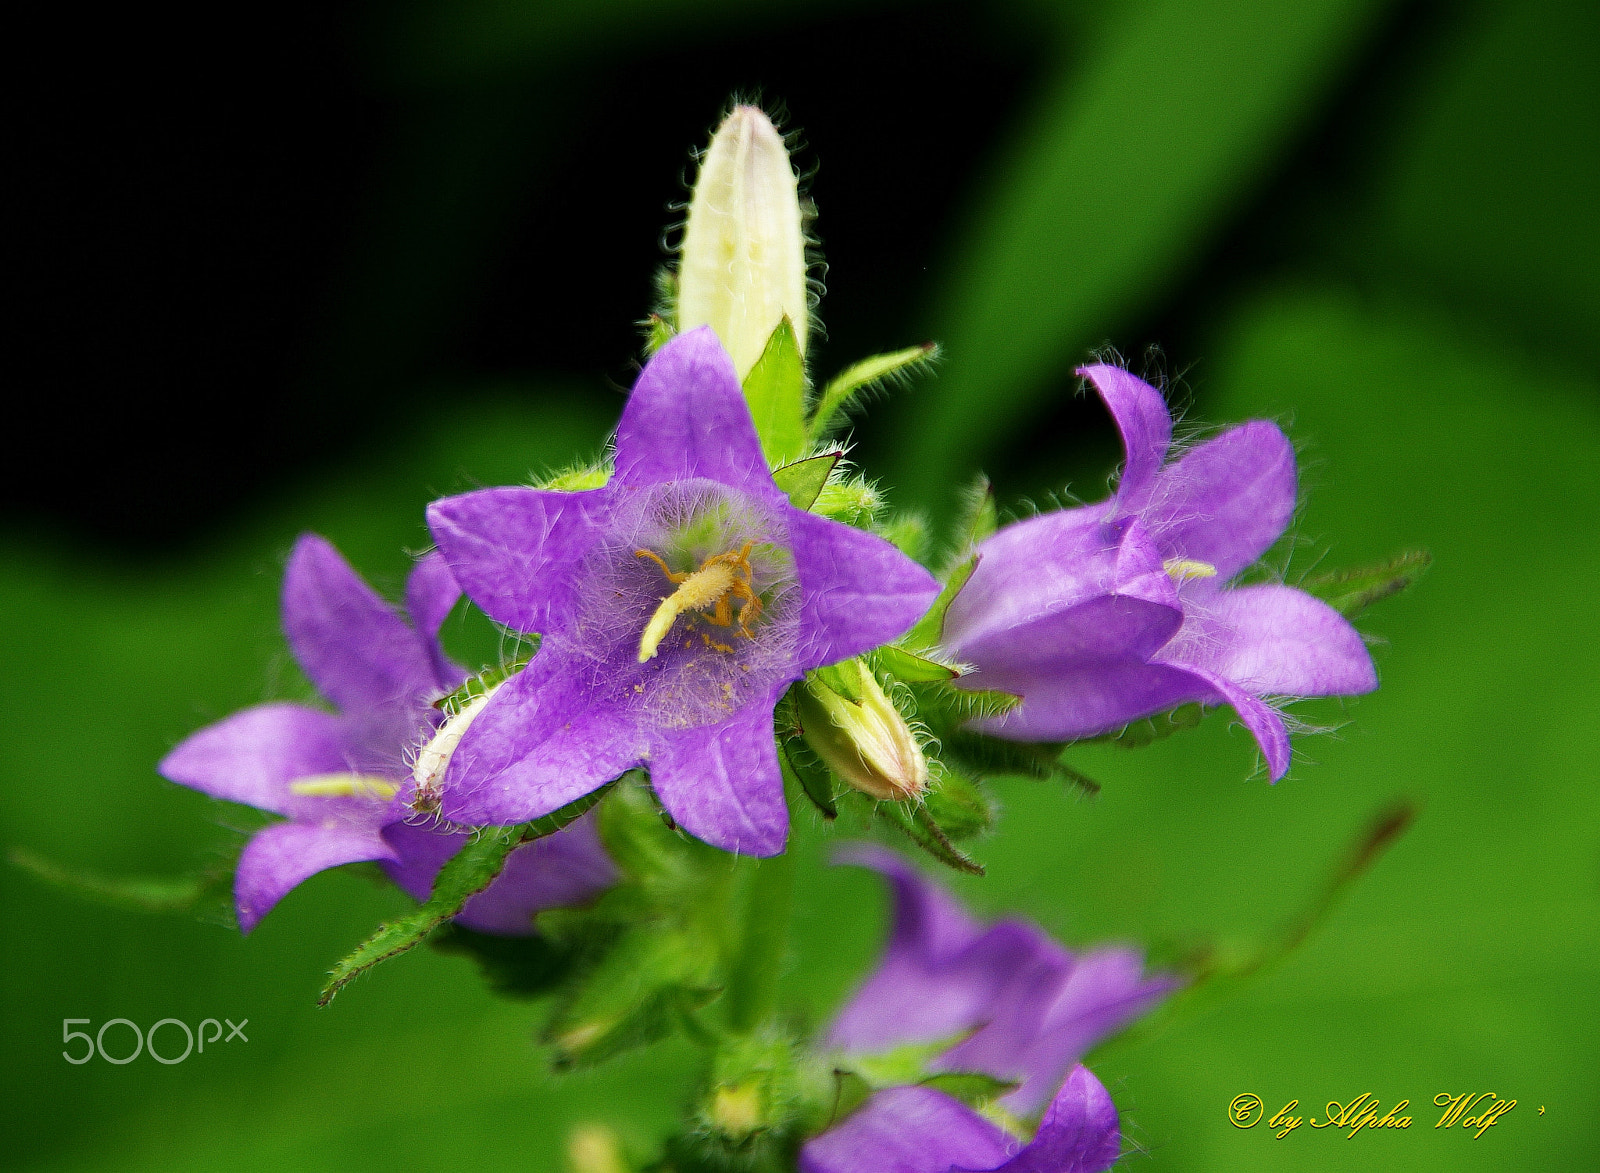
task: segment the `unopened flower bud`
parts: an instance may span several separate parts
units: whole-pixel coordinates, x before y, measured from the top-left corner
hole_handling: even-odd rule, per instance
[[[799,695],[804,739],[828,767],[855,788],[879,800],[913,799],[927,790],[928,764],[911,729],[870,671],[856,660],[808,675]]]
[[[620,1140],[613,1130],[601,1124],[585,1124],[575,1127],[569,1134],[567,1144],[567,1159],[572,1173],[627,1173],[629,1167],[623,1155]]]
[[[762,354],[774,330],[787,316],[802,356],[806,348],[808,320],[805,248],[797,182],[783,139],[766,115],[755,106],[739,105],[722,122],[702,160],[690,204],[680,260],[677,309],[678,332],[709,324],[732,358],[742,381]]]
[[[413,767],[413,778],[416,788],[412,806],[418,813],[430,814],[438,810],[442,784],[452,756],[471,723],[483,709],[501,683],[496,683],[486,691],[474,697],[446,720],[417,754]]]

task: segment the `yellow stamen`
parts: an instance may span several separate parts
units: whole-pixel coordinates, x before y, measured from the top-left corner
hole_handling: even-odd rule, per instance
[[[696,571],[685,573],[674,573],[661,557],[647,550],[636,550],[635,555],[656,562],[668,579],[678,587],[671,595],[662,599],[641,635],[637,662],[644,663],[654,658],[676,619],[683,613],[713,611],[709,621],[720,626],[733,626],[732,600],[742,600],[737,623],[738,634],[751,638],[749,624],[760,615],[761,603],[752,586],[749,553],[753,543],[746,542],[741,550],[708,556]],[[734,651],[730,645],[715,643],[705,636],[707,645],[722,651]]]
[[[290,792],[302,795],[332,797],[372,797],[384,800],[392,799],[399,789],[399,785],[385,778],[354,773],[332,773],[297,779],[289,783]]]
[[[1163,567],[1166,574],[1177,583],[1216,576],[1217,571],[1214,565],[1201,561],[1175,557],[1164,560]]]

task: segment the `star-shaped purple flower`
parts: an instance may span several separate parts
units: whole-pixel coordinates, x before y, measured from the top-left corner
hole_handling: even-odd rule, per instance
[[[291,889],[318,871],[350,862],[377,861],[414,897],[426,898],[437,870],[461,847],[466,833],[410,825],[411,757],[442,717],[429,702],[459,685],[466,675],[442,654],[436,633],[461,592],[447,566],[437,554],[421,560],[408,579],[406,597],[411,623],[369,588],[325,539],[307,533],[297,541],[285,574],[282,603],[283,624],[292,654],[322,695],[338,707],[335,713],[291,703],[257,705],[199,731],[180,743],[158,766],[164,777],[216,797],[256,807],[287,818],[256,833],[240,856],[234,884],[239,927],[246,933]],[[530,933],[532,911],[587,898],[616,880],[593,827],[583,820],[555,836],[519,847],[494,885],[470,900],[457,920],[482,932]]]
[[[458,822],[507,825],[548,814],[636,766],[648,765],[657,795],[675,820],[696,837],[725,849],[764,857],[783,850],[788,822],[774,740],[773,705],[805,671],[870,650],[902,634],[924,613],[939,589],[932,576],[881,538],[795,508],[773,481],[731,362],[708,327],[671,340],[650,360],[633,388],[615,435],[615,473],[601,489],[573,492],[496,487],[430,505],[427,519],[438,546],[467,593],[492,619],[516,631],[541,633],[542,647],[528,667],[498,690],[465,733],[443,780],[443,813]]]
[[[846,1052],[868,1054],[964,1036],[934,1060],[935,1070],[982,1072],[1020,1085],[1000,1099],[1004,1107],[1021,1115],[1038,1111],[1058,1088],[1064,1075],[1090,1047],[1149,1010],[1178,984],[1172,977],[1143,977],[1143,955],[1131,948],[1109,947],[1073,955],[1029,922],[1007,919],[986,927],[976,921],[946,892],[896,853],[871,845],[853,845],[839,852],[838,860],[876,869],[890,881],[895,899],[891,937],[882,962],[833,1021],[828,1042]]]
[[[845,1052],[870,1053],[965,1035],[930,1064],[935,1071],[981,1072],[1019,1084],[998,1102],[1020,1116],[1045,1109],[1038,1132],[1028,1145],[961,1102],[935,1088],[919,1085],[879,1089],[856,1113],[803,1146],[801,1173],[942,1173],[994,1170],[1010,1173],[1098,1173],[1116,1161],[1120,1143],[1118,1116],[1106,1089],[1078,1060],[1086,1050],[1153,1006],[1177,983],[1165,977],[1144,978],[1142,958],[1134,949],[1110,948],[1073,956],[1029,923],[1009,919],[985,928],[898,854],[859,844],[841,853],[841,860],[874,868],[889,878],[895,897],[893,932],[882,963],[833,1022],[828,1041]]]
[[[1232,587],[1226,584],[1262,555],[1285,530],[1295,509],[1296,475],[1293,449],[1281,430],[1266,420],[1244,423],[1168,462],[1172,421],[1160,392],[1122,369],[1097,364],[1080,370],[1103,398],[1122,435],[1127,458],[1116,494],[1105,502],[1041,515],[1006,527],[978,546],[979,564],[947,612],[943,638],[949,651],[977,667],[960,684],[1012,692],[1024,698],[1019,708],[977,726],[986,734],[1021,740],[1070,740],[1094,736],[1185,703],[1230,704],[1259,743],[1274,782],[1289,769],[1290,747],[1283,718],[1265,698],[1355,695],[1378,685],[1370,656],[1355,629],[1331,607],[1303,592],[1277,583]]]

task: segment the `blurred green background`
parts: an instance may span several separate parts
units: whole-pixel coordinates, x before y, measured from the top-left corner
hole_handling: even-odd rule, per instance
[[[0,583],[7,737],[0,842],[103,873],[178,874],[236,838],[237,814],[156,778],[152,763],[196,726],[263,698],[307,695],[276,631],[277,574],[296,532],[319,530],[392,596],[424,535],[420,509],[433,495],[517,479],[598,449],[619,405],[677,177],[733,89],[783,100],[805,138],[829,269],[821,375],[866,352],[937,336],[948,348],[939,376],[876,406],[857,429],[857,456],[909,505],[943,515],[955,473],[988,466],[1006,501],[1100,495],[1119,455],[1109,423],[1070,376],[1091,348],[1110,344],[1170,385],[1193,422],[1277,418],[1300,446],[1306,505],[1275,562],[1295,577],[1421,545],[1437,558],[1422,586],[1365,617],[1384,687],[1358,703],[1302,705],[1303,717],[1338,731],[1300,739],[1290,778],[1269,788],[1227,715],[1140,754],[1087,749],[1077,763],[1105,785],[1093,803],[1021,780],[1004,785],[1001,832],[977,848],[991,875],[956,885],[984,913],[1025,912],[1074,945],[1112,939],[1249,948],[1296,915],[1375,812],[1405,797],[1422,815],[1290,961],[1213,1011],[1096,1057],[1139,1153],[1125,1167],[1180,1171],[1590,1169],[1600,1157],[1600,702],[1594,598],[1600,562],[1600,10],[1586,0],[1413,4],[1360,0],[959,4],[444,1],[295,12],[212,27],[205,89],[164,68],[163,26],[89,36],[104,52],[28,119],[24,195],[60,206],[36,258],[27,412],[17,424]],[[556,1170],[573,1122],[610,1122],[642,1153],[673,1124],[694,1057],[674,1043],[559,1079],[531,1039],[539,1008],[490,998],[465,960],[417,950],[316,1009],[321,976],[402,898],[353,874],[322,874],[294,892],[254,934],[83,904],[0,867],[0,1138],[6,1168],[53,1170]],[[822,830],[801,820],[802,884],[788,998],[821,1022],[868,963],[883,930],[883,897],[869,876],[821,866]],[[248,1018],[247,1037],[172,1066],[63,1061],[61,1020]],[[1234,1129],[1225,1109],[1243,1091],[1268,1103],[1411,1099],[1412,1129],[1359,1135]],[[1481,1139],[1435,1128],[1435,1094],[1491,1091],[1518,1105]]]

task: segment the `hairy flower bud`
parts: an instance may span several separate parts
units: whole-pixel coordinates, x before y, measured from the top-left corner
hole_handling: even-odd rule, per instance
[[[750,373],[780,322],[787,316],[802,355],[805,351],[808,325],[805,248],[797,183],[783,139],[766,115],[755,106],[737,105],[719,127],[701,163],[688,214],[679,269],[677,328],[680,333],[709,324],[732,358],[741,381]]]
[[[879,800],[913,799],[927,790],[928,764],[909,726],[868,669],[857,659],[808,675],[799,696],[804,739],[828,767],[855,788]]]

